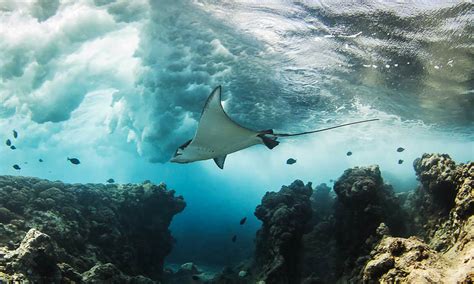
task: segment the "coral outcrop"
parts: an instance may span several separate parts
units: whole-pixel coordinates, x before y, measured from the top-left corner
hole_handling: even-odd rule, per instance
[[[30,229],[20,244],[18,248],[12,251],[2,250],[1,254],[3,255],[2,263],[5,268],[5,273],[13,275],[15,279],[20,281],[24,280],[28,280],[36,282],[58,282],[62,279],[60,270],[57,264],[57,257],[54,244],[49,236],[35,229]],[[28,274],[28,277],[23,277]]]
[[[343,276],[343,281],[357,281],[361,263],[366,261],[368,257],[360,257],[367,255],[374,244],[390,231],[394,231],[398,234],[403,234],[405,230],[403,223],[405,216],[401,211],[401,207],[390,185],[384,183],[378,166],[371,166],[367,167],[357,167],[346,170],[334,185],[335,198],[331,198],[327,189],[323,184],[316,187],[320,193],[313,196],[313,214],[320,217],[313,220],[311,231],[303,236],[303,258],[301,267],[303,276],[308,283],[314,282],[321,283],[333,283]]]
[[[464,223],[474,212],[474,163],[456,165],[454,161],[446,154],[424,154],[422,157],[414,161],[414,167],[421,184],[408,200],[406,208],[410,213],[414,222],[414,230],[416,234],[422,236],[430,245],[439,251],[445,251],[452,247],[457,240]]]
[[[412,192],[394,194],[393,187],[383,182],[379,166],[357,167],[346,170],[333,186],[335,196],[325,184],[318,185],[311,196],[311,188],[298,181],[278,192],[267,193],[254,214],[264,223],[257,235],[257,247],[254,262],[246,271],[250,277],[243,279],[237,277],[238,268],[223,273],[211,283],[362,283],[474,283],[474,163],[457,165],[448,155],[425,154],[414,162],[414,168],[421,185]]]
[[[306,224],[310,220],[312,212],[310,198],[313,192],[310,183],[306,185],[301,181],[297,180],[289,186],[283,186],[279,192],[267,192],[263,198],[261,205],[257,206],[255,212],[255,216],[263,222],[262,227],[257,233],[255,260],[258,268],[257,277],[258,279],[267,283],[298,283],[300,270],[298,269],[302,244],[301,240],[306,228]]]
[[[66,184],[33,178],[4,176],[0,176],[0,244],[4,265],[0,265],[0,277],[9,280],[22,280],[49,282],[68,279],[77,282],[100,282],[110,275],[118,277],[126,282],[148,279],[161,280],[164,257],[171,251],[173,240],[168,228],[173,216],[184,209],[185,203],[182,197],[175,197],[173,190],[168,190],[164,184],[156,185],[150,183],[118,185],[86,184]],[[134,275],[145,275],[135,280]]]
[[[421,158],[414,160],[414,167],[421,184],[407,200],[406,207],[412,218],[415,231],[423,240],[411,238],[407,239],[386,237],[382,240],[371,253],[371,259],[366,265],[363,272],[363,279],[372,281],[412,283],[472,283],[474,279],[474,218],[473,214],[474,196],[474,163],[457,165],[447,154],[424,154]],[[392,266],[380,266],[384,259],[391,259]]]
[[[424,283],[429,279],[435,283],[441,283],[444,277],[439,271],[443,264],[434,250],[420,240],[414,237],[406,239],[402,238],[386,237],[378,244],[371,258],[367,263],[363,272],[363,277],[364,281],[378,281],[388,283],[395,283],[403,281],[410,283]],[[435,266],[437,270],[431,269],[427,269]]]

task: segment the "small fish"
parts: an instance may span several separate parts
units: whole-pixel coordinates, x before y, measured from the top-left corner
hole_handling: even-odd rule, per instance
[[[13,137],[16,139],[18,136],[18,132],[15,130],[13,130]]]
[[[6,141],[6,145],[9,146],[13,145],[12,144],[10,139],[7,139]]]
[[[332,179],[330,179],[329,182],[334,183],[334,180]]]
[[[15,150],[17,148],[13,145],[12,145],[9,147],[13,150]]]
[[[351,150],[350,152],[349,150],[346,154],[347,156],[351,156],[352,154]]]
[[[404,161],[401,159],[399,159],[398,162],[398,164],[402,164]]]
[[[28,162],[24,162],[24,164],[28,164]]]
[[[44,162],[43,161],[41,158],[37,160],[40,162]]]
[[[115,183],[115,180],[113,178],[109,178],[106,182],[112,184],[110,183]]]
[[[291,165],[296,163],[298,161],[292,158],[289,158],[286,162],[286,164]]]
[[[245,223],[247,219],[247,217],[245,217],[240,220],[240,225],[246,224]]]
[[[192,275],[192,279],[197,281],[198,280],[200,279],[199,276],[195,275]]]
[[[403,152],[405,149],[403,147],[399,147],[398,149],[397,147],[397,152]]]
[[[232,238],[232,242],[236,242],[237,238],[237,237],[235,234]]]
[[[71,163],[76,165],[80,164],[80,163],[79,159],[75,158],[69,158],[68,156],[67,160],[71,162]]]
[[[14,166],[13,164],[13,168],[16,170],[20,170],[21,168],[19,165],[15,164]]]

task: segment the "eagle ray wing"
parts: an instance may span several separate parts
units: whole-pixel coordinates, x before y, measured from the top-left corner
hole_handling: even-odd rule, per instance
[[[221,103],[221,85],[220,87],[215,88],[207,100],[203,110],[201,116],[195,136],[193,140],[193,144],[198,145],[202,145],[213,149],[220,148],[224,145],[248,138],[248,137],[258,135],[258,132],[243,127],[231,120],[224,110]]]

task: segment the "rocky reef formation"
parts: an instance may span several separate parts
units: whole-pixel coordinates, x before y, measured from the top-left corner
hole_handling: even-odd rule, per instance
[[[359,257],[368,253],[373,245],[377,242],[381,234],[387,233],[387,230],[397,235],[403,235],[405,231],[404,225],[405,217],[402,213],[401,206],[395,195],[391,186],[384,183],[378,166],[370,166],[368,167],[357,167],[346,170],[343,174],[336,182],[334,186],[334,190],[337,196],[336,203],[334,210],[334,216],[335,220],[334,227],[337,254],[336,275],[349,275],[354,268]],[[385,224],[379,229],[380,233],[377,233],[377,229],[381,224]]]
[[[414,161],[414,167],[421,184],[409,197],[407,201],[406,208],[412,216],[414,234],[419,235],[438,251],[445,251],[452,247],[457,240],[465,222],[474,212],[474,167],[472,163],[457,165],[448,155],[432,154],[424,154],[422,157]]]
[[[0,177],[0,279],[38,282],[135,283],[195,283],[222,284],[365,283],[474,283],[474,163],[457,165],[448,155],[425,154],[413,163],[420,185],[415,190],[396,194],[392,187],[384,182],[378,166],[356,167],[346,170],[330,189],[325,183],[315,187],[298,180],[276,192],[267,192],[254,214],[263,224],[256,236],[255,257],[225,271],[216,276],[201,270],[191,263],[184,264],[175,272],[163,268],[163,258],[171,250],[172,240],[168,227],[173,216],[184,209],[185,202],[164,186],[147,183],[136,185],[71,185],[29,178]]]
[[[168,228],[173,216],[183,210],[186,204],[181,196],[175,197],[173,190],[168,190],[164,184],[155,185],[148,182],[134,185],[68,184],[24,177],[0,176],[0,264],[0,278],[8,281],[59,282],[63,281],[88,282],[119,281],[115,283],[152,283],[162,278],[164,257],[171,251],[173,240]]]
[[[334,195],[326,184],[320,184],[311,195],[311,183],[305,186],[300,180],[287,187],[283,187],[279,192],[268,192],[254,213],[264,223],[257,234],[255,259],[245,266],[228,269],[210,283],[278,283],[473,283],[474,279],[474,163],[456,165],[448,155],[425,154],[415,161],[414,168],[420,182],[420,187],[411,192],[396,194],[391,186],[384,183],[378,166],[357,167],[346,170],[333,186]],[[238,277],[238,271],[245,271],[245,277]]]
[[[269,283],[286,283],[294,281],[298,281],[300,277],[298,268],[299,264],[301,249],[301,239],[305,231],[307,222],[310,220],[312,212],[310,198],[313,192],[310,183],[306,185],[298,179],[289,186],[283,186],[279,192],[267,192],[263,198],[261,205],[257,206],[255,212],[255,216],[263,222],[262,227],[257,233],[255,261],[258,268],[256,277]]]
[[[474,163],[456,165],[454,161],[447,154],[424,154],[421,158],[414,160],[414,168],[421,184],[406,200],[405,208],[411,217],[413,233],[422,239],[411,238],[407,239],[386,237],[374,248],[370,255],[371,259],[365,266],[362,273],[364,281],[377,281],[411,283],[473,283],[474,276]]]

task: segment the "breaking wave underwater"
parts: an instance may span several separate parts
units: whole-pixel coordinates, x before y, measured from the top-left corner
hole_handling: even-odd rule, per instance
[[[230,265],[252,254],[253,239],[260,224],[253,216],[253,210],[267,190],[275,190],[297,178],[317,184],[338,178],[348,167],[379,164],[383,177],[400,192],[416,187],[416,179],[411,162],[425,152],[449,153],[456,161],[464,162],[473,158],[474,125],[473,66],[473,5],[467,1],[233,1],[194,0],[125,1],[0,1],[0,134],[5,140],[15,128],[19,133],[15,151],[0,146],[0,174],[33,176],[68,182],[103,182],[112,176],[119,183],[141,182],[145,180],[163,181],[185,197],[187,207],[170,225],[177,242],[168,261],[179,263],[191,261],[213,265]],[[203,105],[211,90],[218,85],[223,85],[224,106],[229,115],[240,124],[256,129],[274,128],[282,132],[306,131],[358,120],[376,118],[380,121],[300,138],[289,139],[273,151],[257,147],[233,154],[228,158],[225,171],[219,171],[211,161],[182,166],[166,163],[176,148],[193,135]],[[233,224],[243,216],[250,217],[247,226],[243,229]],[[230,249],[230,235],[241,229],[238,243]],[[77,167],[67,164],[66,157],[79,157],[82,163]],[[284,163],[291,156],[299,162],[290,167]],[[21,165],[21,172],[12,168],[13,163]],[[399,153],[393,150],[403,146],[407,151]],[[400,159],[407,161],[401,165],[396,162]]]

